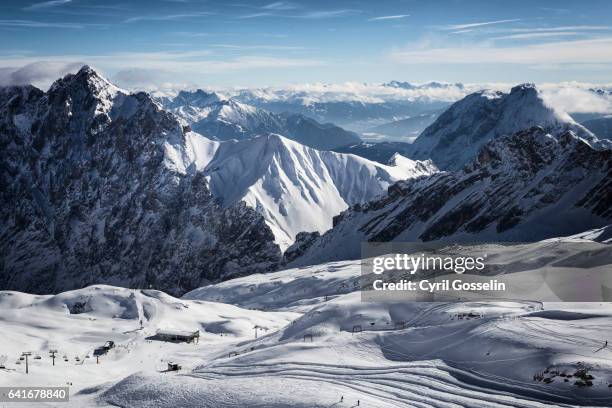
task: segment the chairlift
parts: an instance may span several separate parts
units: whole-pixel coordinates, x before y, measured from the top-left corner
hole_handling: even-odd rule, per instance
[[[37,360],[39,360],[43,358],[39,355],[37,355],[33,358]]]

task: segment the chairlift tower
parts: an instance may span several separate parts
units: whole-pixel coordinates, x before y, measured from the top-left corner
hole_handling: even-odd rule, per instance
[[[56,357],[55,355],[58,351],[56,349],[52,349],[50,350],[49,351],[50,357],[52,358],[53,364],[52,364],[54,367],[55,363],[55,357]]]
[[[25,357],[26,365],[26,374],[30,373],[29,372],[28,357],[29,356],[33,353],[29,352],[23,352],[22,355],[23,356]]]

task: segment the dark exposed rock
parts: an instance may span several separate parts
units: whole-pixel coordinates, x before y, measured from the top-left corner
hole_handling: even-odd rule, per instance
[[[49,293],[99,283],[115,284],[127,287],[154,287],[177,295],[211,281],[273,269],[280,258],[280,251],[262,217],[243,203],[222,209],[210,195],[205,177],[199,173],[180,173],[165,164],[164,143],[184,144],[185,131],[172,114],[163,111],[145,93],[127,94],[113,86],[87,66],[74,75],[69,75],[55,82],[47,93],[32,87],[0,88],[0,221],[0,289],[11,289],[37,293]]]
[[[294,244],[289,247],[285,252],[283,256],[283,263],[288,263],[294,260],[303,254],[307,250],[308,250],[313,243],[320,237],[320,233],[317,231],[313,232],[301,232],[297,234]]]

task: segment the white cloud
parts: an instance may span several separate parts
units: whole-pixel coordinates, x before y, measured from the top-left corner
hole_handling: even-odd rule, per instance
[[[493,85],[471,84],[460,86],[453,84],[441,87],[423,85],[415,89],[406,89],[388,86],[381,84],[372,84],[357,82],[347,82],[334,84],[320,83],[297,84],[281,87],[256,88],[249,91],[258,97],[270,101],[294,101],[306,105],[316,102],[328,102],[357,101],[365,103],[382,103],[386,101],[407,101],[419,99],[426,99],[452,102],[462,98],[468,94],[482,89],[486,87],[493,87],[497,89],[506,89],[510,87],[505,85]]]
[[[486,44],[463,45],[454,47],[426,48],[419,48],[395,49],[388,53],[389,59],[394,62],[405,64],[484,64],[493,63],[516,64],[538,64],[542,63],[553,64],[572,63],[595,64],[599,63],[612,64],[612,38],[598,38],[596,39],[570,41],[503,47],[496,47]]]
[[[171,21],[183,19],[195,18],[205,16],[214,15],[210,12],[192,12],[194,13],[179,14],[157,15],[141,16],[137,16],[126,19],[124,22],[128,23],[144,21]]]
[[[517,28],[504,30],[504,31],[515,32],[531,32],[544,31],[548,32],[561,31],[601,31],[612,30],[612,26],[590,25],[577,25],[573,26],[565,26],[547,27],[525,28]]]
[[[324,65],[324,61],[314,59],[264,56],[260,55],[247,55],[221,59],[212,57],[211,52],[206,50],[198,51],[174,52],[120,52],[101,55],[60,55],[43,58],[24,55],[5,55],[0,57],[0,69],[7,68],[12,72],[18,67],[33,64],[49,64],[53,66],[72,66],[78,61],[80,66],[86,63],[100,68],[108,72],[115,72],[138,69],[148,71],[150,75],[154,72],[163,73],[171,73],[174,78],[194,77],[209,74],[222,74],[263,69],[273,70],[293,68],[314,67]],[[8,75],[5,70],[4,77]],[[52,82],[48,81],[47,86]],[[58,75],[51,79],[56,79]]]
[[[73,0],[51,0],[49,1],[35,3],[29,6],[24,8],[24,10],[35,10],[49,8],[58,6],[66,4],[71,2]]]
[[[411,16],[408,14],[403,14],[399,15],[393,15],[383,16],[371,18],[367,21],[375,21],[394,20],[401,19]]]
[[[297,18],[312,19],[322,19],[338,17],[354,14],[360,12],[352,9],[342,9],[338,10],[314,11],[307,12],[299,15],[293,16]]]
[[[285,18],[296,19],[325,19],[341,17],[360,13],[360,10],[348,9],[341,9],[337,10],[330,10],[308,11],[295,14],[281,14],[268,11],[248,14],[237,17],[239,19],[249,19],[265,17]]]
[[[0,85],[18,85],[33,84],[41,87],[67,74],[76,72],[83,64],[78,62],[69,63],[45,61],[40,61],[27,64],[21,67],[14,67],[6,66],[0,68]]]
[[[248,45],[238,44],[234,44],[216,43],[214,44],[207,44],[207,46],[212,47],[225,49],[240,50],[257,50],[280,51],[293,51],[304,50],[307,48],[300,46],[286,46],[282,45],[260,44],[252,44]]]
[[[280,2],[276,2],[268,4],[261,8],[271,10],[291,10],[299,8],[299,6],[295,4],[287,2],[279,1]]]
[[[102,25],[83,24],[77,23],[49,22],[45,22],[29,20],[0,20],[0,26],[12,27],[35,28],[61,28],[78,29],[82,29],[88,26],[104,26]]]
[[[549,38],[553,38],[567,36],[575,36],[580,34],[579,32],[575,32],[569,31],[565,32],[561,31],[562,32],[536,32],[516,34],[494,37],[491,39],[496,40],[500,40],[523,39],[532,39]]]
[[[574,113],[612,113],[612,96],[599,95],[591,90],[601,86],[594,84],[589,84],[573,82],[568,83],[552,84],[542,84],[537,87],[541,89],[543,98],[547,104],[565,112]],[[609,86],[602,86],[609,89]]]
[[[484,22],[473,23],[453,25],[449,25],[444,28],[447,30],[460,30],[477,27],[493,25],[508,23],[521,21],[521,19],[508,19],[504,20],[500,20]]]

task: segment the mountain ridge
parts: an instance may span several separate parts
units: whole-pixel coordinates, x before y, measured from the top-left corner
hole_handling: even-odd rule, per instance
[[[597,150],[569,130],[553,136],[539,126],[492,140],[482,147],[477,157],[460,171],[435,173],[431,176],[396,183],[390,187],[386,196],[361,205],[355,205],[334,218],[334,227],[320,238],[311,240],[301,237],[301,253],[288,266],[301,266],[332,260],[355,259],[360,256],[360,242],[413,241],[445,240],[450,241],[528,241],[575,234],[593,228],[603,227],[611,223],[610,192],[612,188],[612,149]],[[294,248],[289,248],[288,253],[294,252]],[[304,242],[310,242],[306,250]]]
[[[242,201],[262,215],[273,232],[282,250],[292,244],[296,235],[301,232],[324,232],[332,227],[332,218],[350,205],[365,202],[386,192],[387,187],[398,180],[432,174],[438,170],[429,162],[423,162],[397,157],[394,163],[387,165],[379,164],[357,156],[313,149],[279,135],[270,134],[245,140],[216,142],[207,140],[200,136],[192,136],[190,145],[197,146],[191,155],[180,152],[169,146],[168,156],[176,161],[172,166],[183,171],[201,171],[209,183],[211,194],[225,206],[230,206]]]

